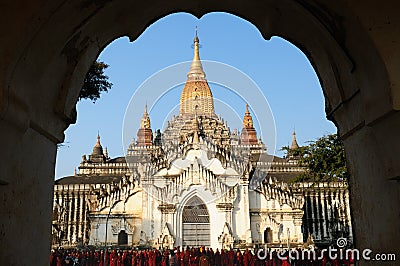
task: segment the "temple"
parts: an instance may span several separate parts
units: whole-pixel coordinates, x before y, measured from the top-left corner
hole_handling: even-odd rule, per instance
[[[352,242],[352,230],[347,182],[318,183],[292,182],[296,176],[305,170],[298,163],[298,158],[289,152],[285,159],[268,153],[265,145],[257,135],[249,105],[245,106],[241,132],[229,128],[215,113],[212,91],[206,79],[199,53],[199,39],[196,32],[194,43],[194,55],[180,99],[180,112],[169,121],[166,128],[152,132],[150,118],[146,105],[135,142],[130,143],[126,157],[109,158],[102,147],[99,134],[92,152],[89,156],[84,155],[76,173],[55,181],[53,212],[53,246],[68,247],[82,245],[104,246],[109,245],[154,247],[195,246],[206,246],[216,248],[245,248],[266,244],[270,247],[290,246],[295,247],[303,246],[311,240],[318,245],[330,245],[335,238],[343,236]],[[299,148],[294,131],[291,150]]]

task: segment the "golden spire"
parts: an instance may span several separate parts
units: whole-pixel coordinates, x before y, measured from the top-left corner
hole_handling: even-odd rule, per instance
[[[204,71],[203,70],[202,65],[200,60],[199,51],[199,39],[197,33],[197,25],[196,27],[196,32],[194,40],[194,54],[191,66],[187,76],[190,79],[204,79],[205,77],[206,76]]]
[[[248,107],[249,107],[247,103],[246,104],[246,108],[245,115],[243,119],[243,127],[246,128],[253,128],[253,122],[252,117],[249,111]]]
[[[194,41],[194,56],[187,77],[188,77],[182,92],[180,100],[180,114],[187,116],[193,116],[196,114],[201,116],[203,115],[211,117],[215,116],[214,111],[213,96],[210,88],[205,77],[206,76],[203,70],[199,54],[199,39],[197,33],[197,26]]]
[[[257,133],[254,127],[253,126],[253,122],[252,117],[249,111],[249,107],[247,103],[246,104],[246,109],[245,114],[243,120],[243,127],[241,137],[241,144],[244,145],[250,145],[257,144],[258,142],[257,137]]]
[[[245,115],[250,115],[250,113],[248,108],[249,106],[247,102],[246,104],[246,108]]]
[[[150,119],[149,115],[147,111],[147,105],[146,103],[144,110],[143,116],[141,120],[140,127],[137,134],[138,139],[137,140],[137,145],[140,146],[150,146],[154,143],[152,143],[153,139],[151,127],[150,123]]]
[[[147,111],[147,105],[146,103],[144,110],[143,116],[141,121],[140,128],[150,128],[151,126],[150,122],[150,118]]]

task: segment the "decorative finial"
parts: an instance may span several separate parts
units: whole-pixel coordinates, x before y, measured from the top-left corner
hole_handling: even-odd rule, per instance
[[[292,134],[292,140],[291,149],[298,149],[299,147],[298,143],[297,142],[295,128]]]
[[[245,115],[243,119],[243,127],[248,128],[253,128],[253,122],[252,117],[249,111],[249,106],[247,102],[246,104],[246,108]]]
[[[197,113],[196,113],[193,119],[192,128],[194,131],[199,131],[200,128],[199,127],[197,115]]]
[[[197,26],[196,26],[194,42],[194,54],[191,66],[188,74],[188,78],[197,79],[204,79],[205,77],[205,73],[204,73],[200,59],[199,52],[199,42]]]
[[[197,115],[195,115],[195,117],[193,119],[192,130],[193,128],[193,141],[192,139],[193,144],[198,144],[199,142],[199,138],[198,131],[200,130],[197,118]],[[195,150],[196,149],[199,147],[195,146]]]
[[[98,130],[97,141],[96,146],[101,146],[100,139],[100,135]]]
[[[148,128],[152,127],[150,125],[150,118],[147,111],[147,102],[145,105],[143,116],[141,120],[140,127],[141,128]]]
[[[104,155],[108,160],[108,151],[107,147],[105,147]]]
[[[247,102],[246,104],[246,109],[245,114],[243,120],[243,127],[241,135],[241,144],[244,145],[250,145],[257,144],[258,142],[257,137],[257,133],[253,125],[253,120],[249,110],[249,106]]]
[[[197,43],[199,42],[198,33],[198,27],[196,24],[195,31],[195,35],[194,42],[198,42]]]

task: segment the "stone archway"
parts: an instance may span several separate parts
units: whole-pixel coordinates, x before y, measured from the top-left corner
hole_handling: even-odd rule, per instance
[[[182,211],[182,240],[183,246],[197,247],[200,246],[210,246],[210,218],[209,213],[207,207],[203,201],[197,196],[194,196],[190,199],[189,199]]]
[[[301,49],[311,61],[320,79],[325,96],[327,117],[335,122],[344,141],[351,174],[350,185],[351,206],[353,210],[356,246],[390,252],[393,244],[400,238],[398,214],[400,207],[399,189],[400,165],[396,151],[400,149],[398,138],[400,127],[400,96],[399,24],[397,10],[389,3],[396,5],[395,1],[387,2],[365,1],[358,3],[347,0],[340,0],[327,3],[321,0],[307,1],[272,1],[202,2],[198,1],[170,2],[156,0],[150,3],[133,1],[53,1],[47,2],[39,0],[25,1],[7,2],[1,26],[4,38],[0,45],[1,64],[0,69],[0,153],[3,160],[0,172],[0,187],[1,191],[0,256],[6,264],[28,264],[32,261],[42,264],[47,263],[50,240],[51,203],[56,147],[57,143],[62,142],[64,130],[76,120],[75,103],[85,74],[92,62],[103,48],[114,39],[123,36],[129,36],[133,41],[153,21],[179,10],[199,16],[214,11],[225,11],[247,19],[255,25],[266,39],[272,36],[280,36],[290,41]],[[22,250],[27,250],[23,258],[13,256]],[[368,238],[362,232],[370,232]]]
[[[128,243],[128,235],[125,230],[121,230],[118,234],[118,245],[127,245]]]

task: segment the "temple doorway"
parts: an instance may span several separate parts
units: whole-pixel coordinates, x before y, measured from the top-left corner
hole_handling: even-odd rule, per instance
[[[187,203],[183,210],[182,218],[183,224],[183,246],[210,246],[210,222],[209,213],[207,207],[203,201],[198,197],[194,195]]]
[[[265,229],[264,232],[264,243],[271,243],[272,241],[272,232],[271,227],[270,229],[269,227]]]
[[[128,243],[128,234],[124,231],[126,230],[121,230],[118,235],[118,245],[127,245]]]

